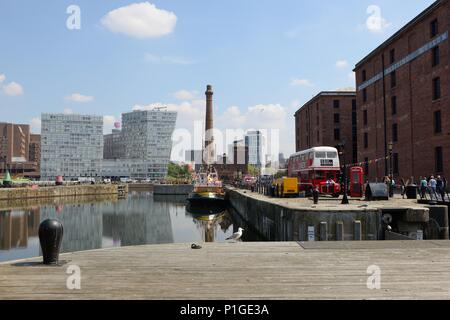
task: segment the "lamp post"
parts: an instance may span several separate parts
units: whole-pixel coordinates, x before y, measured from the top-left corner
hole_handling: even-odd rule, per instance
[[[389,194],[392,199],[393,195],[393,187],[392,183],[393,177],[393,142],[389,142],[388,146],[389,156],[389,168],[390,180],[391,180],[389,188]]]
[[[341,204],[346,205],[350,204],[349,203],[347,191],[347,169],[345,159],[345,146],[346,142],[344,140],[339,146],[339,153],[341,157],[343,165],[343,170],[344,188],[344,192],[342,202]]]

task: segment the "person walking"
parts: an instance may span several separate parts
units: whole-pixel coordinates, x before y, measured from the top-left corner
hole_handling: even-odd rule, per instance
[[[429,183],[429,186],[433,194],[436,194],[437,188],[437,181],[434,176],[431,176]]]
[[[426,193],[428,186],[428,182],[425,177],[421,177],[420,180],[420,187],[421,195],[421,199],[424,199],[426,197]]]
[[[440,195],[442,199],[443,201],[444,199],[445,194],[444,192],[443,185],[443,181],[441,176],[437,176],[436,181],[436,190],[439,196]]]
[[[404,179],[402,177],[401,182],[401,194],[403,200],[405,198],[406,184]]]

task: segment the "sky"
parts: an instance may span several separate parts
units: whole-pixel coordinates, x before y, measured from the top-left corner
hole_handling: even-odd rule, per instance
[[[122,113],[162,106],[178,112],[177,132],[190,132],[197,143],[202,138],[194,135],[194,123],[204,118],[206,84],[211,84],[214,90],[215,126],[223,132],[227,129],[257,129],[278,130],[279,150],[288,156],[295,151],[295,129],[294,114],[300,106],[321,91],[354,88],[355,82],[352,70],[355,64],[431,4],[434,0],[328,0],[318,1],[296,0],[156,0],[147,1],[105,0],[48,0],[44,1],[22,0],[0,0],[0,109],[2,122],[29,123],[35,133],[40,133],[40,114],[44,112],[61,113],[96,114],[104,116],[104,132],[109,132]]]

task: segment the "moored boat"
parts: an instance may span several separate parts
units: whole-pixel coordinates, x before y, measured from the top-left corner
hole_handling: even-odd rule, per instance
[[[189,195],[188,200],[191,204],[225,204],[225,194],[222,183],[219,178],[217,172],[214,168],[210,167],[205,170],[201,170],[196,176],[194,183],[194,187],[193,192]]]

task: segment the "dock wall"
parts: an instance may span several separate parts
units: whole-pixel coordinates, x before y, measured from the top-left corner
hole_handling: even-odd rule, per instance
[[[259,233],[267,239],[274,241],[309,241],[313,237],[315,241],[326,241],[343,240],[347,241],[356,240],[375,240],[379,239],[382,220],[381,221],[382,212],[376,209],[339,211],[320,211],[308,209],[293,209],[285,207],[266,201],[262,201],[232,190],[228,190],[229,201],[232,208],[248,223]]]
[[[124,185],[106,184],[98,185],[87,185],[69,186],[47,187],[40,187],[35,189],[29,188],[14,188],[0,189],[0,201],[9,200],[7,201],[15,200],[49,198],[69,197],[88,196],[115,195],[123,192],[127,192],[128,187]]]

